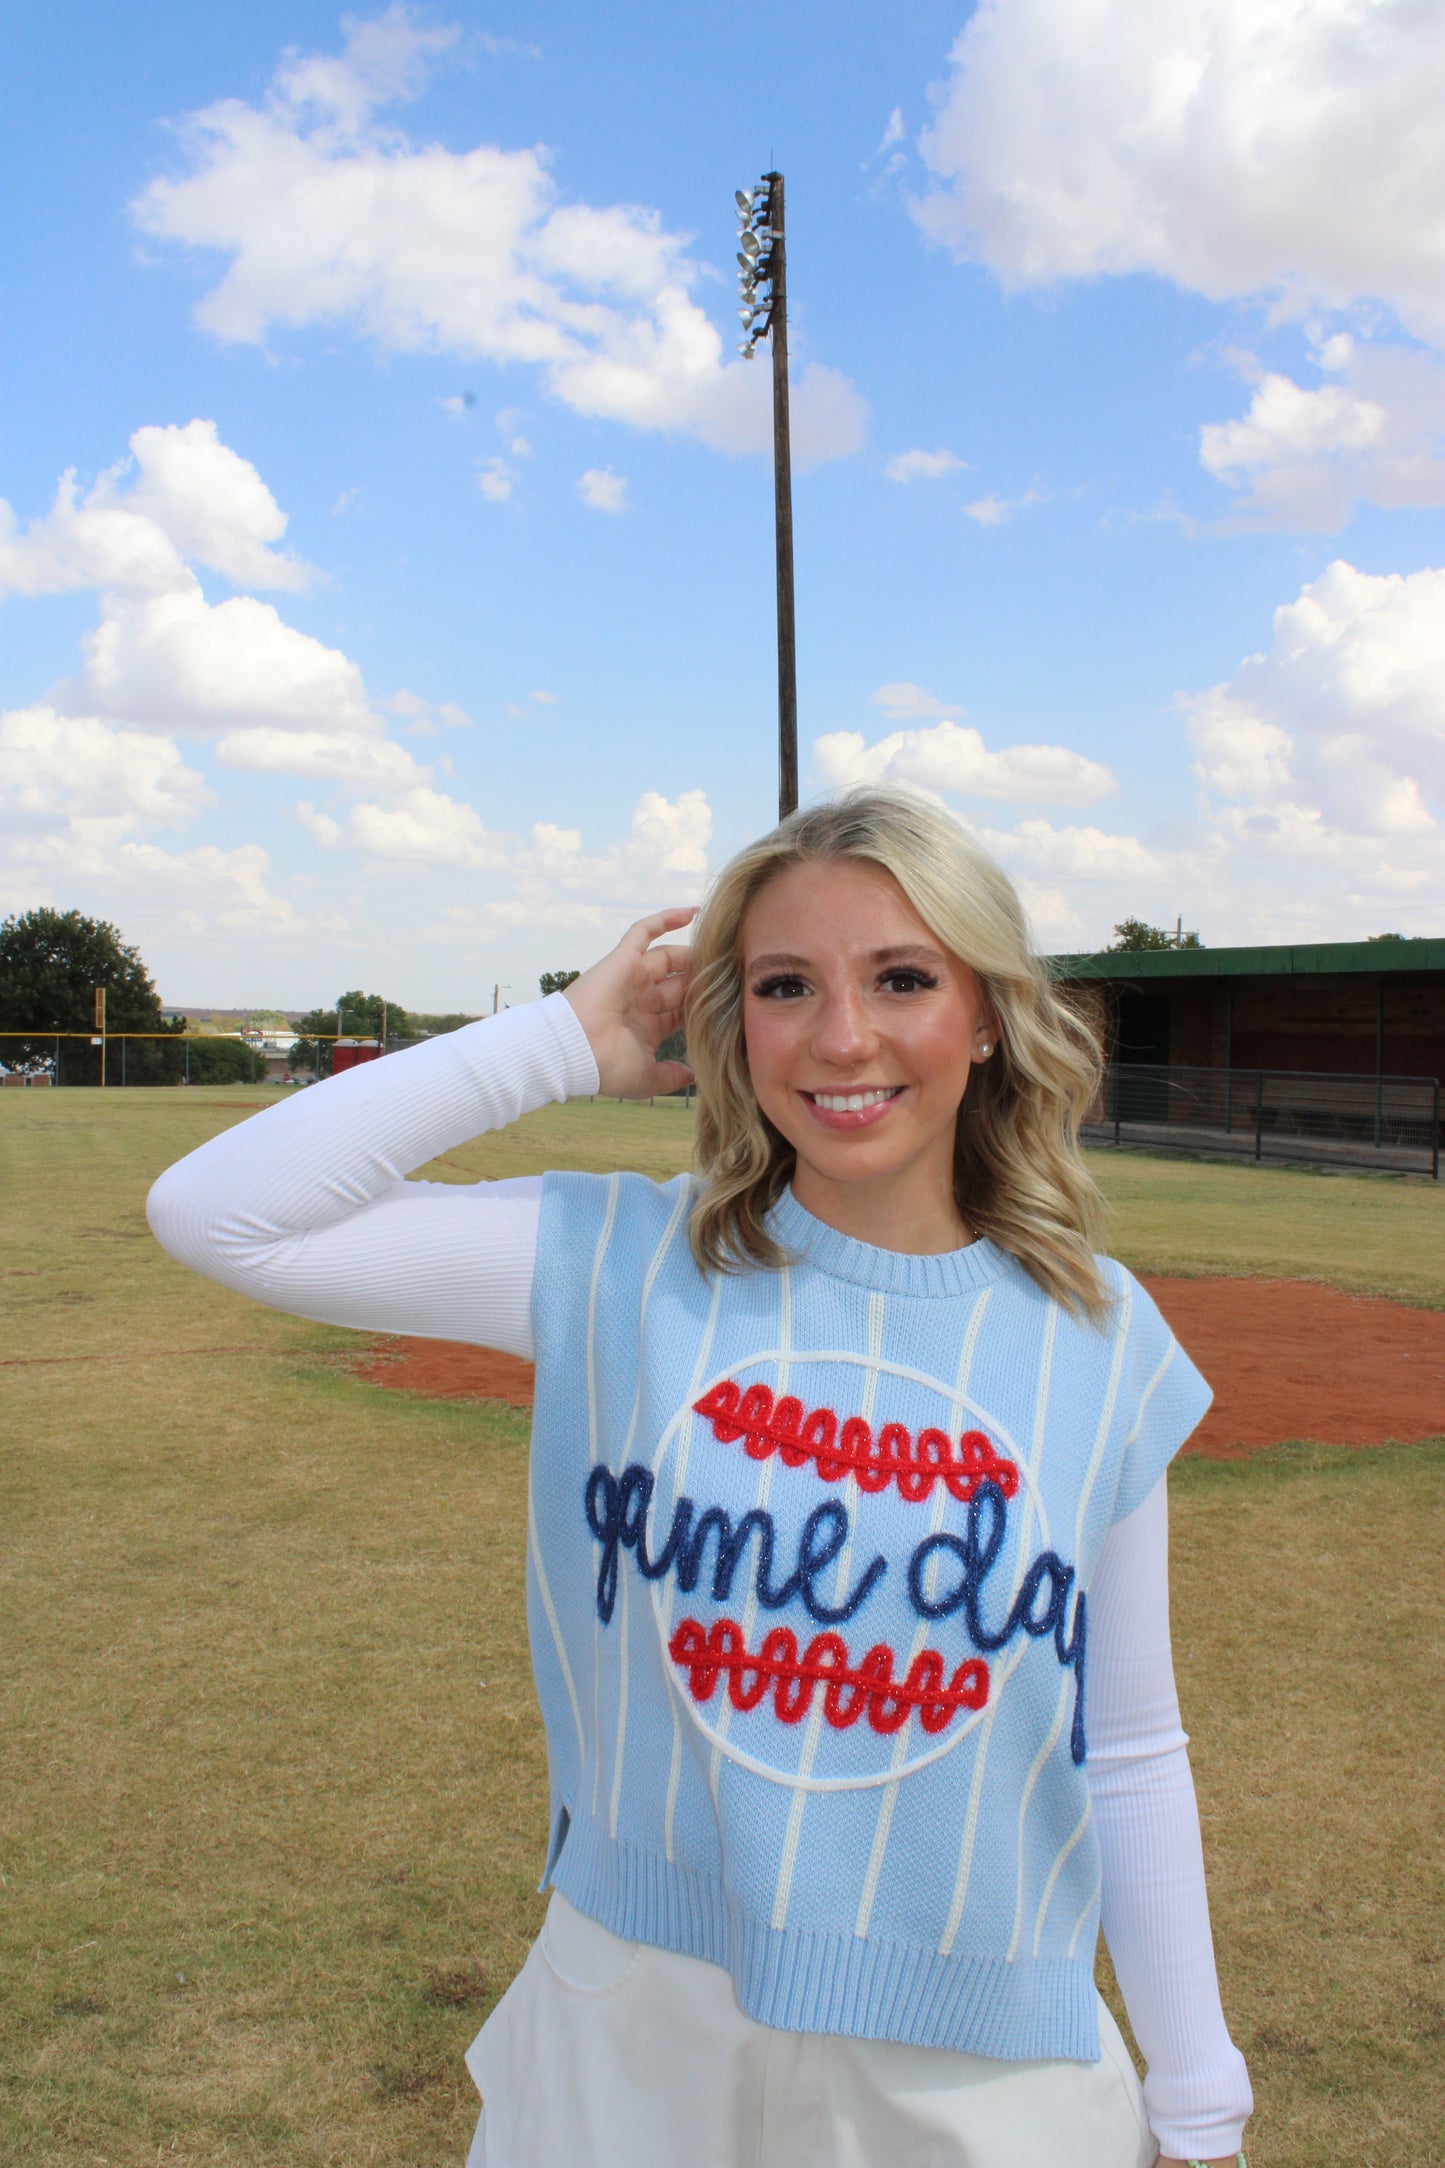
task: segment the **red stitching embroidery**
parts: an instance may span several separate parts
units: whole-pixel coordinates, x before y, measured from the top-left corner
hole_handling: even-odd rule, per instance
[[[920,1503],[931,1495],[935,1482],[941,1479],[954,1499],[968,1504],[984,1480],[994,1481],[1007,1499],[1016,1495],[1019,1479],[1016,1464],[998,1454],[984,1432],[964,1432],[955,1460],[950,1436],[937,1428],[925,1428],[915,1437],[899,1422],[886,1423],[875,1438],[865,1418],[851,1415],[841,1423],[832,1408],[818,1407],[805,1416],[801,1402],[790,1395],[776,1401],[767,1384],[755,1383],[744,1391],[735,1380],[723,1379],[693,1407],[709,1420],[720,1443],[744,1439],[747,1455],[761,1461],[777,1449],[786,1465],[794,1468],[811,1458],[820,1479],[831,1482],[851,1473],[863,1491],[876,1494],[896,1480],[901,1498]]]
[[[979,1658],[963,1662],[946,1685],[944,1659],[937,1650],[923,1650],[912,1662],[905,1681],[894,1681],[894,1651],[886,1644],[874,1644],[854,1669],[843,1637],[829,1631],[816,1635],[799,1658],[797,1636],[785,1625],[770,1630],[756,1655],[748,1654],[742,1628],[725,1616],[707,1630],[694,1618],[683,1619],[669,1642],[669,1655],[688,1672],[688,1686],[696,1702],[710,1701],[724,1672],[731,1705],[744,1713],[757,1707],[772,1686],[774,1712],[783,1723],[796,1724],[809,1712],[815,1685],[825,1684],[824,1715],[834,1728],[849,1728],[865,1710],[873,1730],[886,1735],[898,1732],[916,1708],[924,1731],[934,1735],[946,1729],[959,1709],[979,1710],[986,1704],[989,1690],[989,1666]]]

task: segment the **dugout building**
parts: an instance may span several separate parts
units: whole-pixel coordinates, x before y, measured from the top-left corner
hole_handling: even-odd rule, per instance
[[[1094,1128],[1137,1124],[1194,1128],[1202,1145],[1213,1131],[1233,1149],[1264,1156],[1348,1158],[1351,1145],[1364,1147],[1368,1163],[1410,1165],[1424,1152],[1437,1172],[1441,1139],[1438,1082],[1445,1079],[1445,938],[1285,946],[1104,952],[1053,957],[1052,973],[1093,1016],[1105,1048],[1109,1078]],[[1319,1151],[1284,1150],[1315,1138]]]

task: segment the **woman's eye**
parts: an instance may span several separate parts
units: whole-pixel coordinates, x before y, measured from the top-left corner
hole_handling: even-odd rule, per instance
[[[887,973],[881,983],[891,992],[905,994],[919,990],[932,988],[937,985],[937,980],[925,972],[914,970],[901,970]]]
[[[788,975],[776,975],[761,982],[752,989],[755,998],[768,999],[796,999],[806,994],[808,988],[799,977]]]

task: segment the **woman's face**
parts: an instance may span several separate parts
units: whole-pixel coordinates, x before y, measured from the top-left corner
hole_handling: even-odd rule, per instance
[[[858,1210],[868,1196],[888,1214],[896,1247],[899,1215],[929,1223],[955,1239],[960,1225],[953,1194],[954,1127],[972,1064],[995,1045],[998,1031],[972,969],[944,950],[888,872],[868,862],[847,859],[788,868],[769,883],[751,904],[742,929],[745,1043],[753,1088],[762,1111],[797,1152],[794,1189],[805,1207],[856,1234]]]

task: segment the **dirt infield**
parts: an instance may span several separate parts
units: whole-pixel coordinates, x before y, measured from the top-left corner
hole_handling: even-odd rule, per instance
[[[1445,1433],[1445,1315],[1300,1281],[1239,1278],[1153,1278],[1143,1281],[1215,1391],[1214,1405],[1187,1449],[1228,1458],[1291,1439],[1360,1446],[1416,1441]],[[370,1383],[431,1398],[499,1400],[523,1409],[532,1405],[532,1365],[512,1356],[457,1343],[397,1337],[376,1342],[355,1373]]]

